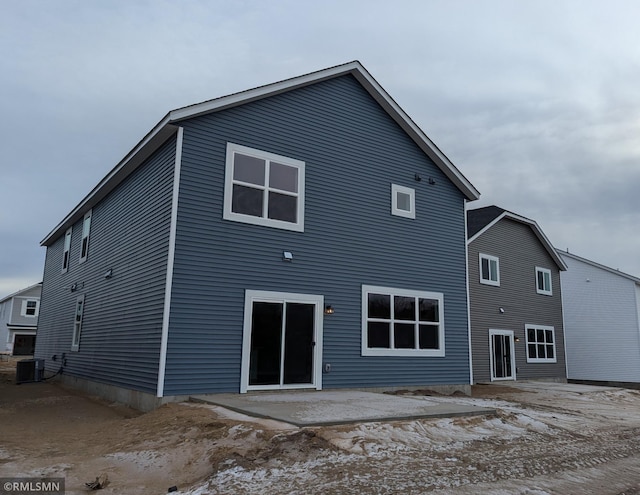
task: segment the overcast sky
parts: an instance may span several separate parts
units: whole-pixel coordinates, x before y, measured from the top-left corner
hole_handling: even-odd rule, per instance
[[[42,280],[45,249],[38,243],[169,110],[354,60],[359,60],[483,195],[472,207],[495,204],[537,221],[555,246],[640,277],[640,2],[635,0],[469,1],[348,1],[284,1],[0,0],[0,185],[0,297]]]

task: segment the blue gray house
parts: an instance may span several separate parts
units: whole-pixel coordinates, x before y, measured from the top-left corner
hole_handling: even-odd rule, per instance
[[[72,384],[144,409],[192,394],[288,389],[438,387],[469,388],[470,368],[466,272],[465,203],[480,194],[358,62],[353,62],[172,111],[41,241],[47,247],[36,357],[45,359],[47,371],[59,371]]]

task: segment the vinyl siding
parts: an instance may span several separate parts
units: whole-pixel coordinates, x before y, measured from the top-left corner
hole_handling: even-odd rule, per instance
[[[516,379],[566,379],[560,270],[529,226],[505,217],[469,244],[469,277],[471,320],[473,374],[475,383],[491,380],[490,364],[489,329],[511,330],[520,341],[515,343],[516,365]],[[556,363],[527,363],[525,324],[545,325],[554,327],[556,344]],[[499,257],[500,273],[500,287],[480,284],[479,262],[479,253]],[[536,290],[536,267],[551,269],[553,296],[538,294]],[[498,311],[502,306],[504,313]]]
[[[0,352],[10,351],[11,347],[9,330],[7,325],[31,326],[36,327],[38,322],[38,317],[26,317],[21,315],[22,305],[23,301],[28,300],[40,300],[41,291],[41,287],[39,285],[17,292],[0,304]],[[34,329],[29,329],[30,333]]]
[[[632,280],[570,257],[560,254],[570,269],[562,274],[566,335],[568,378],[582,380],[629,382],[640,382],[640,341],[638,313],[638,286]]]
[[[245,289],[318,294],[335,308],[335,314],[324,317],[323,362],[332,364],[332,371],[322,376],[323,388],[469,383],[467,316],[465,277],[464,201],[462,194],[351,76],[344,76],[244,105],[182,122],[184,138],[176,248],[164,394],[239,392]],[[294,232],[222,220],[226,142],[231,142],[304,161],[306,166],[305,232]],[[361,357],[361,286],[365,284],[444,293],[446,358]],[[416,220],[391,215],[391,183],[416,189]],[[294,259],[289,263],[282,262],[282,251],[292,251]],[[417,172],[424,178],[420,183],[413,179]],[[429,176],[436,180],[435,186],[428,183]]]
[[[73,226],[69,271],[61,274],[64,234],[47,249],[36,356],[46,359],[46,370],[57,371],[61,361],[52,361],[52,356],[66,353],[65,374],[155,394],[157,379],[169,235],[176,138],[172,138],[93,209],[87,262],[79,263],[82,232],[82,219]],[[71,352],[71,345],[76,299],[81,293],[86,296],[79,352]],[[105,274],[111,268],[113,277],[106,280]],[[70,285],[78,283],[78,290],[71,292]]]
[[[12,305],[12,312],[11,325],[29,325],[36,326],[38,322],[38,316],[24,316],[21,314],[22,310],[22,306],[25,301],[32,300],[39,301],[40,299],[39,295],[32,297],[17,297],[13,298]],[[38,294],[40,291],[38,289]]]

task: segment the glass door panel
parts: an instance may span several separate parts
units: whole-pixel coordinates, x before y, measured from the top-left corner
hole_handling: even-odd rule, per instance
[[[252,314],[250,362],[249,375],[249,385],[280,385],[280,379],[283,318],[282,303],[254,302]]]
[[[283,375],[283,384],[303,384],[312,383],[312,375],[313,365],[315,305],[311,304],[291,303],[286,303],[286,313]]]

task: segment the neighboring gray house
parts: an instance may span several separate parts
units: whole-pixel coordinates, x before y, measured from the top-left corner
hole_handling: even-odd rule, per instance
[[[0,353],[4,353],[19,356],[34,354],[35,344],[38,322],[42,284],[38,283],[8,296],[0,300]]]
[[[63,367],[63,378],[99,393],[145,408],[188,394],[310,388],[441,386],[468,389],[470,380],[466,278],[465,204],[479,193],[357,61],[172,111],[41,241],[47,248],[37,355],[51,372]]]
[[[567,252],[557,250],[569,269],[561,275],[565,324],[565,335],[568,377],[571,381],[598,382],[619,385],[640,383],[640,279]]]
[[[468,211],[468,259],[473,379],[475,383],[501,380],[534,379],[566,380],[560,272],[567,268],[536,222],[498,207],[490,206]]]

